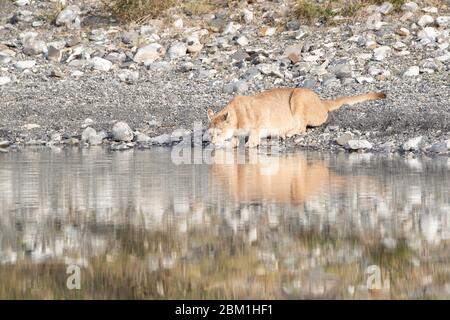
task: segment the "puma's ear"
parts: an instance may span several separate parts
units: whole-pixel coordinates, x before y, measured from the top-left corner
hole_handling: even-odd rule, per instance
[[[227,112],[224,117],[225,121],[227,121],[230,117],[230,112]]]
[[[207,112],[208,120],[211,121],[214,115],[214,112],[210,109],[208,109]]]

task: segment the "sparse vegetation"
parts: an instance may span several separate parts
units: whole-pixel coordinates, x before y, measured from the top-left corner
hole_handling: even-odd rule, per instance
[[[219,7],[221,5],[217,2],[209,1],[208,0],[204,1],[187,1],[183,6],[183,11],[187,13],[187,14],[196,15],[200,15],[205,14],[211,12]]]
[[[107,0],[102,0],[105,6],[112,14],[116,16],[120,19],[124,21],[135,21],[144,20],[147,18],[153,18],[157,17],[165,10],[173,6],[178,2],[175,0],[138,0],[140,1],[132,0],[115,0],[111,1]]]
[[[42,19],[48,21],[51,23],[55,23],[56,19],[61,11],[64,9],[64,5],[60,2],[54,2],[56,3],[52,3],[52,8],[47,14],[43,15]]]
[[[128,22],[132,21],[137,22],[141,22],[147,19],[160,17],[165,10],[177,7],[180,11],[190,15],[200,15],[212,12],[220,8],[233,6],[236,2],[235,0],[229,0],[225,1],[219,0],[138,0],[103,0],[103,3],[106,9],[121,20]]]
[[[360,9],[369,5],[379,5],[386,1],[382,0],[352,0],[348,1],[338,0],[327,0],[319,2],[315,0],[298,0],[295,7],[295,12],[297,16],[310,22],[319,21],[326,22],[337,16],[350,17],[354,16]],[[395,10],[398,10],[405,1],[406,0],[391,0]]]

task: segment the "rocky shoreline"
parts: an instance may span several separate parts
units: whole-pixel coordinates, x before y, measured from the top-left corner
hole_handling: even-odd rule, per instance
[[[207,108],[220,109],[236,94],[251,94],[275,87],[309,87],[326,99],[378,90],[387,93],[387,99],[342,108],[332,113],[326,125],[309,129],[306,135],[294,137],[281,143],[282,149],[287,151],[308,149],[336,151],[440,155],[450,155],[450,15],[448,7],[435,7],[407,2],[398,13],[388,3],[365,8],[366,19],[330,25],[308,25],[289,14],[290,1],[260,2],[244,5],[236,10],[224,10],[195,17],[175,12],[168,21],[152,20],[141,26],[120,25],[112,18],[97,15],[99,4],[95,1],[66,1],[66,7],[51,21],[43,17],[56,1],[22,1],[0,3],[0,153],[20,150],[30,145],[62,146],[79,145],[85,147],[101,145],[111,150],[122,150],[163,145],[170,146],[191,141],[193,145],[200,145],[196,123],[202,122],[205,130]]]

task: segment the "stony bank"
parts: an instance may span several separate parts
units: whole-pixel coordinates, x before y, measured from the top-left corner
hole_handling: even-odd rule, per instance
[[[306,21],[294,13],[295,3],[289,0],[267,1],[242,1],[205,12],[189,12],[175,7],[168,10],[159,19],[147,19],[134,23],[123,23],[104,11],[100,1],[68,1],[0,0],[0,153],[19,151],[25,145],[82,146],[103,145],[113,151],[161,144],[172,145],[193,134],[195,122],[207,123],[206,111],[208,107],[219,110],[236,94],[247,95],[276,87],[309,87],[325,98],[357,94],[373,90],[387,92],[387,99],[342,108],[332,113],[327,124],[284,142],[283,146],[289,150],[316,149],[367,152],[400,152],[410,154],[448,155],[450,146],[450,15],[448,1],[406,2],[397,10],[390,2],[362,7],[354,17],[339,16],[339,10],[328,23]]]

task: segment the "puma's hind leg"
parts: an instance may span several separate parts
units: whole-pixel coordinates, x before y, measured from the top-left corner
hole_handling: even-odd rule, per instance
[[[303,127],[298,127],[290,130],[286,133],[286,137],[289,138],[290,138],[296,135],[300,135],[306,133],[306,126],[301,126]]]
[[[306,131],[306,124],[301,114],[297,114],[293,116],[294,120],[294,124],[295,122],[294,128],[289,130],[286,134],[286,137],[289,138],[295,135],[297,135],[304,134]]]

